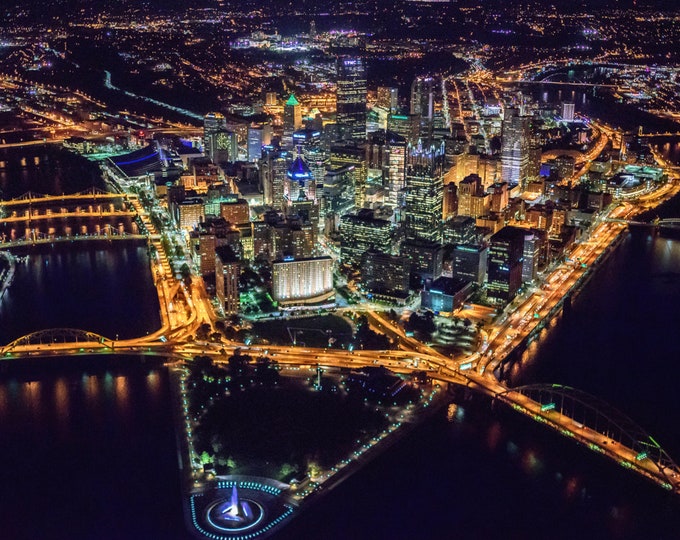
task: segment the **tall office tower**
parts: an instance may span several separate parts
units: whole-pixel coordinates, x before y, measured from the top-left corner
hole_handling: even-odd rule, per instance
[[[366,148],[367,182],[372,185],[386,185],[386,176],[388,175],[387,166],[386,139],[384,131],[369,133]]]
[[[226,314],[236,314],[239,310],[239,301],[240,297],[238,288],[240,272],[240,262],[237,255],[230,246],[225,245],[216,248],[216,292],[222,306]]]
[[[530,282],[534,280],[537,275],[542,241],[538,234],[530,230],[525,232],[523,251],[522,282]]]
[[[388,174],[387,181],[388,195],[387,202],[396,209],[400,206],[399,199],[405,188],[405,170],[406,156],[408,145],[406,139],[394,133],[388,131],[386,134],[386,147]],[[399,220],[399,212],[397,212],[395,217]]]
[[[212,159],[213,163],[222,163],[236,160],[237,156],[238,148],[236,135],[227,129],[227,125],[225,117],[220,113],[215,112],[207,114],[204,118],[204,134],[203,141],[205,154]]]
[[[257,162],[262,156],[263,146],[270,143],[271,135],[271,126],[249,126],[248,129],[247,148],[248,152],[248,161],[253,162]]]
[[[286,181],[288,169],[293,160],[293,155],[291,152],[268,150],[260,161],[260,177],[264,195],[264,203],[280,210],[284,208],[284,185]]]
[[[432,134],[434,115],[434,94],[435,82],[434,78],[422,76],[416,78],[413,82],[411,87],[410,114],[419,116],[420,120],[419,136],[425,141],[429,140]]]
[[[381,178],[381,183],[387,193],[386,203],[395,208],[398,202],[398,193],[404,188],[405,166],[405,160],[407,145],[406,140],[398,134],[388,131],[381,133],[374,133],[370,135],[366,148],[366,160],[368,171],[368,177]]]
[[[325,216],[341,211],[345,203],[349,198],[353,199],[354,192],[351,188],[352,180],[351,176],[352,168],[346,166],[334,169],[330,168],[327,172],[324,178],[323,189],[317,192],[317,196],[320,201],[320,215]],[[342,196],[347,194],[347,198]]]
[[[479,285],[483,284],[484,278],[487,271],[487,247],[468,244],[457,244],[454,248],[452,256],[452,273],[453,277],[467,280]]]
[[[227,124],[225,116],[221,113],[217,112],[211,112],[206,114],[204,118],[204,135],[210,133],[216,132],[227,129]],[[205,145],[205,139],[204,142]]]
[[[542,148],[539,142],[532,138],[529,147],[529,160],[527,168],[527,177],[528,181],[532,181],[539,180],[542,156]]]
[[[419,115],[407,115],[389,114],[387,121],[387,130],[396,133],[405,138],[408,143],[412,145],[417,145],[420,134],[420,119]]]
[[[345,215],[341,217],[340,225],[341,243],[341,259],[343,263],[353,265],[358,268],[360,264],[363,253],[369,249],[374,248],[388,252],[391,245],[391,225],[389,221],[375,218],[372,210],[362,209],[355,215]]]
[[[530,117],[522,114],[519,108],[513,107],[507,107],[504,112],[504,116],[502,124],[501,157],[501,180],[511,185],[519,184],[524,185],[528,177],[530,158]]]
[[[378,87],[377,92],[377,98],[376,105],[377,105],[387,110],[391,113],[396,113],[398,109],[398,88],[394,87]]]
[[[324,148],[320,130],[305,129],[296,131],[293,135],[294,144],[297,149],[298,155],[302,155],[313,177],[313,184],[311,180],[305,188],[307,198],[316,201],[320,198],[321,192],[323,188],[324,179],[329,162],[328,154]]]
[[[363,59],[358,57],[339,56],[337,60],[337,98],[336,121],[338,126],[339,134],[342,139],[353,140],[359,142],[364,142],[366,135],[366,107],[367,85],[365,65]]]
[[[282,146],[287,149],[293,149],[293,133],[302,127],[302,115],[301,106],[299,102],[292,93],[284,105],[283,116],[283,133]]]
[[[351,175],[356,207],[361,209],[364,205],[366,190],[367,173],[365,149],[363,144],[350,143],[348,144],[336,144],[331,146],[331,153],[330,164],[332,169],[338,169],[344,167],[351,167],[350,173]]]
[[[574,122],[575,106],[575,102],[562,102],[562,109],[561,113],[562,119],[566,122]]]
[[[406,192],[404,213],[405,219],[405,235],[407,240],[424,240],[434,242],[441,242],[442,235],[443,201],[443,178],[444,148],[443,143],[438,145],[433,144],[425,148],[418,146],[409,148],[406,159],[405,188]]]
[[[488,257],[487,297],[508,303],[513,300],[522,283],[523,257],[526,230],[516,227],[507,226],[491,236]]]
[[[370,249],[363,253],[361,264],[361,272],[362,282],[365,288],[375,294],[393,297],[404,298],[408,295],[410,262],[406,257],[393,255],[383,252],[378,249]]]

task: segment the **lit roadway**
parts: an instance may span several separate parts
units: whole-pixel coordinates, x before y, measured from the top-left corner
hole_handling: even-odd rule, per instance
[[[540,289],[530,290],[512,304],[510,312],[503,315],[496,324],[486,330],[488,334],[488,342],[482,345],[481,350],[482,355],[475,367],[479,373],[488,375],[546,319],[554,306],[570,293],[580,287],[582,280],[586,278],[591,267],[602,253],[627,229],[627,225],[621,222],[611,223],[604,222],[595,227],[589,239],[578,244],[567,256],[567,261],[556,267],[544,282]]]

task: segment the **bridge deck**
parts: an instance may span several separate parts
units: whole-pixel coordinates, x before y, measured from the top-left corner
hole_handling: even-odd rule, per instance
[[[137,216],[137,212],[121,210],[112,212],[108,211],[80,212],[69,212],[45,214],[37,214],[23,215],[0,217],[0,224],[7,223],[13,223],[50,220],[56,220],[72,218],[85,218],[108,217],[133,217]]]
[[[83,193],[60,195],[49,195],[29,193],[16,199],[0,201],[0,207],[8,207],[25,206],[37,204],[48,204],[67,201],[98,200],[105,200],[118,199],[129,200],[136,199],[136,195],[125,193],[111,193],[107,192],[99,193],[93,193]]]

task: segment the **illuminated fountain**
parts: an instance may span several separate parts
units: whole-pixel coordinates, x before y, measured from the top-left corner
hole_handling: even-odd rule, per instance
[[[228,506],[221,510],[222,518],[226,520],[242,524],[248,521],[252,518],[252,511],[248,502],[249,501],[238,501],[238,494],[236,485],[234,484]]]
[[[264,515],[263,507],[257,502],[251,499],[239,498],[236,485],[232,486],[231,496],[227,499],[223,499],[210,506],[207,513],[208,521],[212,526],[222,531],[237,532],[246,530],[251,528],[260,522]]]
[[[206,489],[196,491],[189,496],[188,516],[191,520],[191,528],[210,540],[244,540],[268,537],[280,526],[281,522],[291,515],[297,505],[287,495],[288,485],[272,479],[248,476],[219,477]]]

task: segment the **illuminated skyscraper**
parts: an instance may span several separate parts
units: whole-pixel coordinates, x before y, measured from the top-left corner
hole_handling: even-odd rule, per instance
[[[365,65],[362,58],[356,57],[340,56],[337,60],[337,105],[336,122],[338,126],[339,134],[342,139],[354,140],[358,142],[363,142],[366,136],[366,107],[367,85]]]
[[[434,114],[434,94],[435,80],[431,77],[417,77],[413,82],[411,87],[410,114],[419,116],[420,124],[419,136],[424,140],[428,140],[432,133]]]
[[[525,236],[523,250],[523,257],[522,280],[525,282],[530,282],[534,280],[537,275],[540,252],[541,244],[541,240],[538,235],[531,231],[526,231]]]
[[[351,175],[355,198],[355,205],[358,209],[363,207],[365,200],[366,185],[367,177],[366,152],[363,144],[359,145],[355,143],[350,143],[346,144],[336,144],[331,147],[331,153],[330,164],[332,169],[337,169],[343,167],[351,167],[350,175]]]
[[[387,203],[394,207],[397,207],[398,194],[404,188],[405,160],[407,145],[406,140],[401,136],[395,133],[387,131],[385,132],[371,134],[366,146],[366,161],[369,173],[369,177],[378,175],[382,176],[382,185],[385,189],[387,194]]]
[[[405,180],[406,192],[404,215],[405,219],[405,235],[408,240],[422,240],[436,242],[441,242],[443,210],[443,178],[444,148],[443,143],[425,148],[421,146],[412,147],[407,151]]]
[[[240,266],[241,264],[235,252],[230,246],[225,245],[216,248],[216,292],[221,304],[224,308],[225,314],[234,314],[238,312],[240,302],[239,287]]]
[[[396,133],[405,138],[408,143],[412,145],[417,145],[420,134],[420,119],[419,115],[412,114],[410,115],[405,115],[389,114],[387,121],[387,130]]]
[[[255,162],[262,157],[263,146],[266,144],[270,144],[271,140],[271,128],[270,124],[265,126],[249,126],[248,129],[247,141],[248,161]]]
[[[340,222],[341,244],[341,259],[343,263],[359,266],[364,252],[372,248],[387,252],[391,246],[391,225],[389,221],[375,218],[372,210],[362,209],[355,215],[343,215]]]
[[[317,130],[305,129],[296,131],[293,135],[294,144],[298,150],[298,154],[302,155],[312,175],[313,179],[308,182],[305,188],[307,198],[316,201],[321,197],[319,192],[323,187],[324,179],[327,167],[329,164],[328,154],[323,146],[321,138],[321,132]]]
[[[512,185],[525,183],[529,175],[530,153],[530,117],[523,114],[519,108],[513,107],[506,107],[502,124],[501,159],[501,173],[502,181]]]
[[[284,207],[284,185],[286,181],[288,169],[293,159],[293,153],[283,151],[279,152],[269,149],[260,161],[260,176],[264,194],[264,203],[280,210]]]
[[[206,114],[204,118],[204,134],[218,131],[222,129],[227,129],[226,119],[222,113],[216,112],[211,112]]]
[[[432,77],[417,77],[413,82],[411,87],[410,114],[418,114],[424,119],[432,120],[434,116],[434,86],[435,82]]]
[[[309,199],[314,200],[316,193],[316,182],[307,164],[300,154],[293,162],[288,169],[284,186],[284,196],[288,206],[299,199]]]
[[[284,105],[283,118],[283,135],[282,146],[289,149],[293,149],[293,133],[302,127],[302,116],[301,105],[292,93]]]
[[[520,228],[507,226],[502,229],[491,237],[488,256],[488,277],[487,294],[489,298],[505,302],[509,302],[513,300],[522,283],[523,263],[523,256],[526,230]]]
[[[204,118],[204,153],[216,163],[222,163],[232,161],[236,161],[238,152],[237,138],[235,134],[227,129],[226,117],[218,112],[213,112],[207,114]]]

